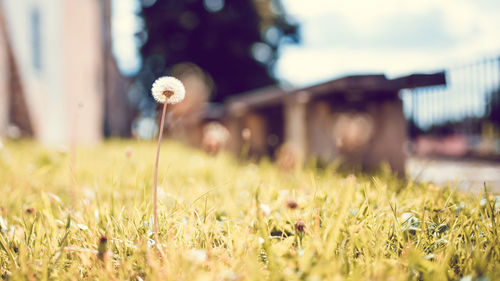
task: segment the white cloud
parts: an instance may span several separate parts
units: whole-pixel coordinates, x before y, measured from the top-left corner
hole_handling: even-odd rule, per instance
[[[327,80],[344,75],[360,73],[384,73],[391,77],[403,73],[409,73],[416,70],[421,71],[432,71],[439,70],[444,63],[441,59],[436,59],[434,55],[423,52],[418,54],[405,52],[397,52],[388,50],[384,50],[367,52],[361,49],[334,48],[320,49],[306,49],[298,47],[290,47],[287,51],[285,59],[278,64],[277,72],[283,79],[291,81],[297,86],[301,86]]]
[[[500,5],[494,0],[467,1],[463,0],[443,0],[439,1],[429,0],[410,1],[392,0],[355,0],[351,1],[329,0],[283,0],[285,8],[301,22],[304,41],[301,46],[284,46],[276,71],[279,77],[299,85],[309,84],[333,78],[339,75],[355,72],[383,72],[394,75],[417,71],[431,70],[469,61],[500,52]]]

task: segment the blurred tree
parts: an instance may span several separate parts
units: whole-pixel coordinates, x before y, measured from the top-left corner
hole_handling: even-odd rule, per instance
[[[170,73],[172,65],[184,62],[194,63],[210,74],[215,86],[211,101],[220,102],[227,96],[256,88],[270,85],[276,82],[272,74],[273,66],[278,56],[280,45],[285,42],[298,43],[298,27],[285,12],[279,0],[142,0],[142,15],[145,29],[136,35],[141,43],[142,67],[137,76],[143,88],[148,89],[156,77]]]

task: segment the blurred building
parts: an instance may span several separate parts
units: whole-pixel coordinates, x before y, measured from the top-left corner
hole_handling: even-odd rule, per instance
[[[0,2],[0,25],[2,31],[0,35],[0,105],[0,135],[9,134],[9,128],[17,127],[21,135],[33,135],[42,142],[52,144],[64,143],[71,139],[84,143],[91,143],[101,140],[106,129],[111,132],[116,126],[109,125],[109,116],[105,115],[105,108],[116,100],[115,111],[127,105],[115,97],[120,78],[110,54],[110,1],[89,0],[83,1],[73,0],[4,0]],[[20,117],[15,115],[25,115],[23,122],[29,125],[19,123]],[[119,112],[114,118],[120,118]]]
[[[228,114],[227,123],[232,136],[231,145],[236,152],[241,151],[246,146],[250,156],[274,155],[279,164],[283,157],[284,166],[292,166],[312,156],[323,162],[339,160],[351,167],[373,169],[385,162],[389,163],[392,169],[403,175],[406,155],[404,149],[407,138],[407,126],[399,93],[401,89],[445,84],[444,72],[435,74],[415,74],[391,80],[382,75],[369,75],[349,76],[302,89],[287,91],[277,87],[271,87],[236,96],[228,100]],[[246,130],[248,133],[246,137],[240,133]]]

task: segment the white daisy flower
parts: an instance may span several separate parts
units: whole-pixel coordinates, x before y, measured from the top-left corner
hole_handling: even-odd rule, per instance
[[[269,216],[271,213],[271,208],[267,205],[262,203],[261,205],[260,203],[260,208],[262,212],[264,215],[265,216]]]
[[[157,102],[162,103],[174,104],[179,102],[183,100],[185,96],[185,88],[181,81],[173,77],[167,76],[158,78],[153,84],[152,87],[152,94],[154,98]]]
[[[89,229],[87,225],[81,224],[77,224],[77,227],[82,230],[88,230]]]

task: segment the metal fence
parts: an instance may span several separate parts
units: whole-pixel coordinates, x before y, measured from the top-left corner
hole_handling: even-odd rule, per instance
[[[404,110],[407,119],[423,132],[427,131],[433,127],[453,123],[461,125],[454,128],[463,134],[468,135],[478,134],[480,130],[477,120],[486,116],[492,111],[492,105],[498,97],[500,86],[500,56],[496,57],[491,57],[469,64],[453,67],[446,70],[446,74],[447,86],[426,87],[409,90],[405,90],[402,95]]]

